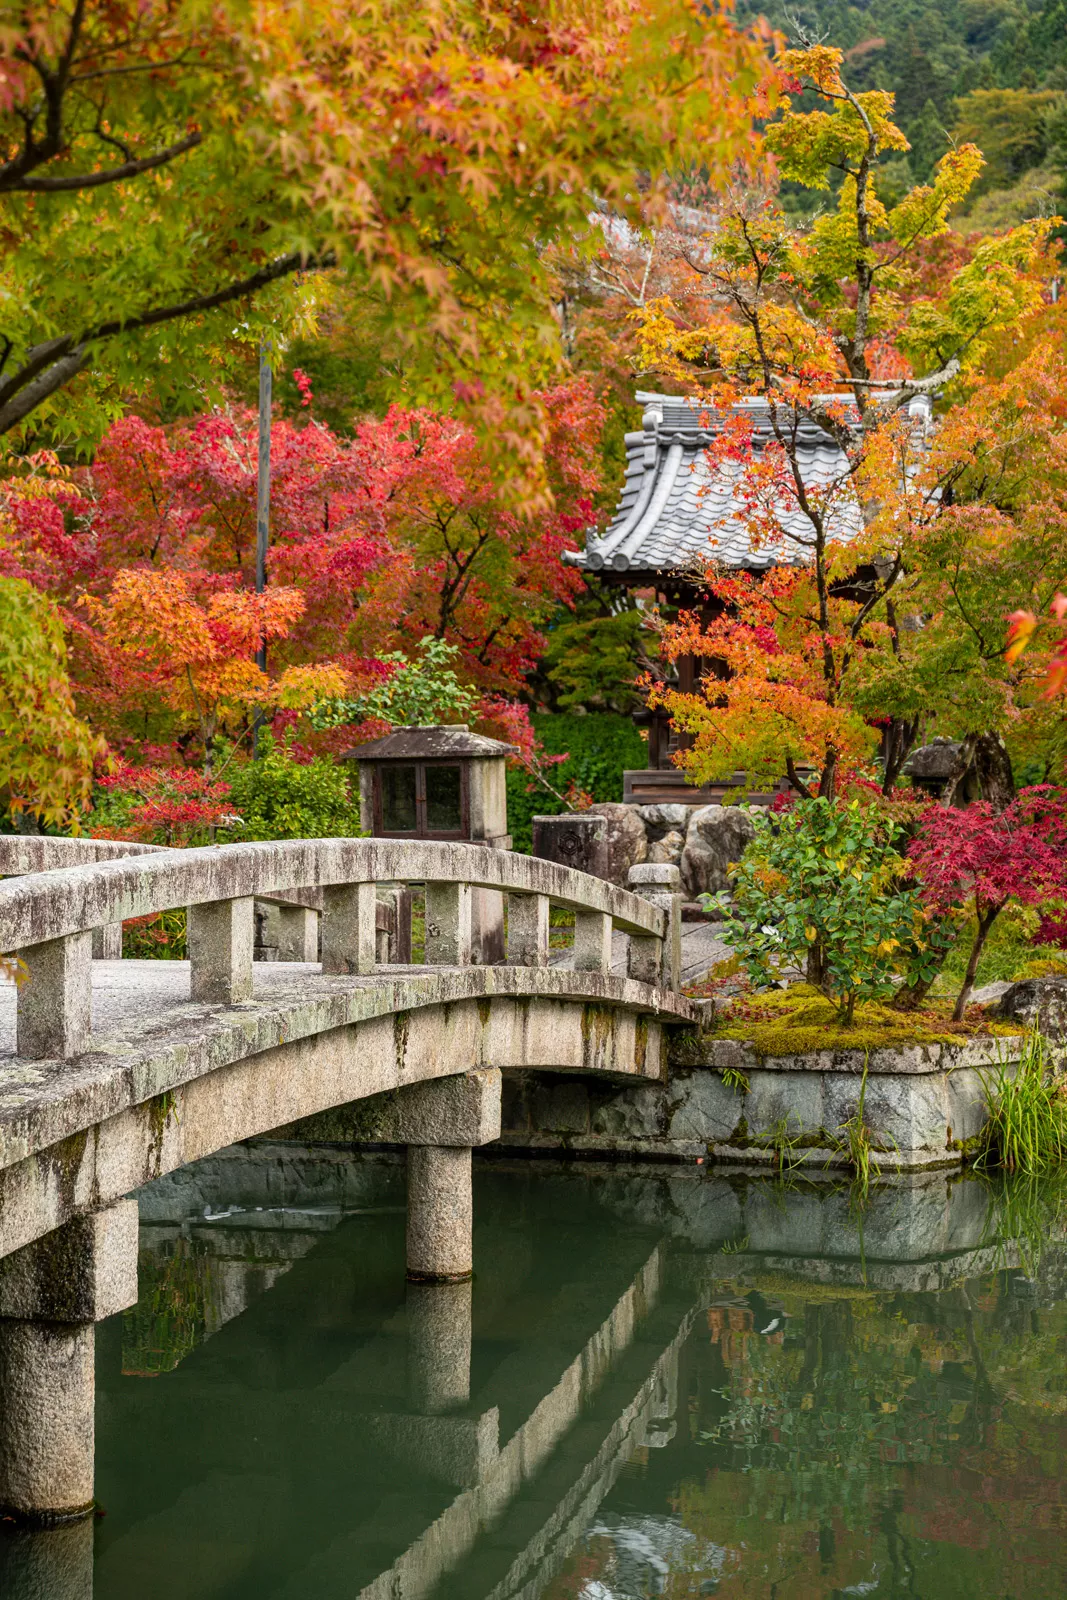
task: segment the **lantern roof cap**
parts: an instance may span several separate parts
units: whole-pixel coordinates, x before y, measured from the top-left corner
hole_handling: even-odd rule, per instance
[[[399,728],[382,738],[358,745],[343,754],[342,759],[363,762],[399,761],[408,762],[420,760],[505,757],[515,752],[516,746],[470,731],[466,724],[407,726]]]

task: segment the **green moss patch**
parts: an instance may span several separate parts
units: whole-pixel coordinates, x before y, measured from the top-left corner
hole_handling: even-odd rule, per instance
[[[835,1006],[810,986],[798,983],[788,989],[734,998],[716,1020],[713,1036],[747,1043],[761,1055],[774,1057],[812,1053],[825,1049],[866,1051],[920,1044],[951,1044],[975,1037],[1020,1037],[1025,1030],[1012,1023],[994,1022],[976,1010],[959,1023],[953,1023],[946,1014],[932,1010],[910,1013],[898,1012],[885,1002],[869,1001],[857,1003],[853,1027],[845,1027]]]

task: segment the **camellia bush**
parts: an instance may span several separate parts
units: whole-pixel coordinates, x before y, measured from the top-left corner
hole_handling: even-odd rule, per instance
[[[834,1004],[844,1025],[852,1026],[857,1001],[885,999],[894,994],[902,971],[906,980],[938,969],[938,933],[917,888],[908,880],[906,825],[856,801],[844,805],[819,797],[800,801],[780,814],[752,811],[756,836],[732,871],[732,897],[705,897],[705,904],[727,910],[722,932],[754,983],[765,988],[802,969],[812,985]]]

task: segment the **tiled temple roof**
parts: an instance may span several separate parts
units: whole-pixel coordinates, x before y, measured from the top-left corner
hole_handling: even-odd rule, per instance
[[[590,529],[585,552],[565,554],[564,561],[590,571],[666,573],[691,568],[702,555],[731,568],[761,570],[773,565],[804,563],[804,547],[789,536],[791,532],[810,540],[811,526],[802,514],[784,507],[780,516],[786,537],[778,544],[763,542],[754,551],[736,492],[741,465],[728,462],[713,472],[703,452],[719,430],[714,415],[681,397],[639,392],[635,398],[645,406],[642,431],[626,434],[627,466],[623,490],[611,524],[602,538]],[[799,456],[805,483],[813,487],[842,479],[847,470],[846,457],[834,439],[813,424],[802,424],[799,434]],[[772,436],[766,403],[747,399],[737,408],[753,418],[752,436],[755,449]],[[848,540],[858,531],[859,515],[850,495],[830,524],[834,538]],[[911,410],[926,420],[930,403],[923,399],[911,402]],[[833,397],[850,405],[849,396]]]

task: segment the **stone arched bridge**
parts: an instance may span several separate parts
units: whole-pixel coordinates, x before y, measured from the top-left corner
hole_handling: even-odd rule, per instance
[[[660,1080],[665,1076],[664,1025],[691,1021],[691,1009],[679,992],[679,909],[675,867],[635,867],[634,893],[550,863],[482,846],[382,840],[314,840],[153,851],[89,841],[0,839],[0,952],[16,960],[0,1079],[0,1505],[18,1516],[54,1518],[85,1513],[92,1501],[94,1323],[136,1300],[136,1204],[123,1198],[148,1181],[246,1138],[338,1106],[365,1100],[364,1137],[409,1146],[408,1271],[422,1281],[455,1281],[471,1274],[471,1148],[499,1136],[500,1070],[533,1068]],[[188,912],[188,961],[119,961],[123,922],[181,908]],[[394,918],[392,948],[382,902],[410,883],[423,886],[424,962],[411,964]],[[289,961],[253,961],[257,905],[280,917]],[[549,966],[549,912],[554,904],[574,913],[569,964]],[[483,965],[478,931],[500,922],[501,896],[507,905],[505,961]],[[627,939],[625,973],[612,972],[612,930]]]

